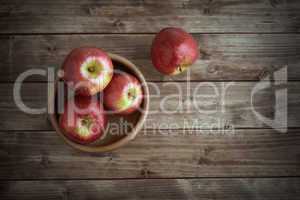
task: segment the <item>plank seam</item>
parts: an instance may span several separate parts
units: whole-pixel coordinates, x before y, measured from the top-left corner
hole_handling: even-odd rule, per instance
[[[160,180],[185,179],[189,180],[198,179],[259,179],[289,179],[291,178],[296,179],[300,178],[300,176],[227,176],[229,177],[224,176],[224,177],[219,176],[213,177],[209,176],[207,177],[161,177],[143,178],[145,177],[137,178],[50,178],[42,179],[44,178],[20,179],[16,178],[12,179],[0,179],[0,182],[7,181],[87,181],[85,180],[94,181],[108,181],[113,180],[111,181],[120,180]]]

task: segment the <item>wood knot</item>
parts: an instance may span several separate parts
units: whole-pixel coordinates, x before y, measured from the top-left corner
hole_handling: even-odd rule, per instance
[[[43,167],[45,167],[49,166],[51,162],[50,161],[48,155],[49,154],[42,154],[41,161],[40,162]]]
[[[119,27],[124,26],[123,22],[119,19],[116,19],[113,23],[114,26]]]
[[[182,5],[181,7],[184,9],[186,9],[188,5],[186,2],[182,2],[181,6]]]
[[[94,7],[90,6],[92,7],[88,7],[88,13],[90,16],[94,16],[98,15],[98,8],[93,6]]]
[[[233,129],[233,125],[229,122],[225,122],[224,127],[225,130],[228,130]]]
[[[52,52],[53,52],[57,50],[56,46],[47,46],[47,51]]]
[[[220,66],[218,65],[209,65],[207,69],[208,73],[215,73],[220,70]]]
[[[62,191],[62,199],[64,200],[68,200],[69,198],[70,193],[68,189],[66,188],[65,187]]]
[[[209,54],[206,50],[205,52],[202,48],[202,50],[200,50],[200,58],[203,60],[209,60],[211,56],[211,54]]]
[[[146,168],[145,168],[143,169],[142,169],[140,173],[142,177],[143,176],[145,178],[151,177],[149,176],[152,174],[153,174],[155,173],[151,171]]]
[[[215,150],[215,148],[211,146],[208,146],[204,148],[204,155],[207,156],[213,151]]]
[[[210,7],[207,7],[203,9],[203,14],[206,15],[210,15],[211,14],[211,10]]]
[[[270,4],[273,8],[275,8],[280,4],[280,0],[269,0]]]
[[[267,69],[263,69],[258,75],[258,79],[261,80],[265,79],[271,74],[269,70]]]
[[[145,4],[145,0],[139,0],[138,3],[140,5],[144,5]]]
[[[208,0],[204,7],[203,12],[204,15],[211,15],[212,13],[212,7],[213,3],[212,5],[213,1],[214,0]]]
[[[200,157],[198,161],[198,165],[211,165],[212,163],[213,162],[209,159],[204,157]]]

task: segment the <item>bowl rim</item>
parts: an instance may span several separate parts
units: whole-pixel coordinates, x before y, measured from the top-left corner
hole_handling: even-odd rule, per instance
[[[144,93],[143,98],[143,102],[144,112],[141,112],[141,115],[138,120],[134,128],[130,132],[120,139],[110,144],[101,146],[102,145],[96,146],[92,146],[80,144],[72,141],[66,137],[60,128],[55,112],[48,114],[50,119],[51,124],[57,134],[69,145],[76,149],[81,151],[94,153],[97,152],[105,152],[112,151],[119,148],[123,146],[135,138],[136,136],[142,128],[147,117],[149,110],[149,89],[146,81],[142,73],[135,64],[134,64],[126,58],[122,56],[115,54],[111,53],[107,53],[110,58],[114,61],[118,62],[122,64],[131,70],[141,83]],[[48,109],[51,111],[55,111],[55,102],[57,86],[58,78],[56,78],[55,82],[54,87],[49,88],[48,93]]]

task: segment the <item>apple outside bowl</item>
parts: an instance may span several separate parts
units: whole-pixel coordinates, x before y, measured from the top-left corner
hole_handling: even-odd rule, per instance
[[[141,105],[139,110],[129,115],[114,115],[108,114],[108,127],[104,136],[100,138],[96,141],[90,144],[86,145],[80,144],[73,141],[66,137],[59,125],[59,115],[57,112],[57,88],[59,80],[57,78],[54,88],[49,90],[48,109],[55,112],[49,114],[49,118],[52,125],[55,130],[62,139],[69,145],[78,150],[86,152],[107,152],[112,151],[126,144],[135,138],[142,128],[147,116],[149,108],[149,89],[147,85],[146,81],[143,75],[139,69],[131,62],[127,59],[121,56],[114,54],[109,53],[109,55],[112,60],[115,69],[121,70],[131,74],[137,78],[140,82],[143,90],[143,101]],[[118,125],[113,127],[109,127],[111,124]],[[124,128],[124,124],[129,125]]]

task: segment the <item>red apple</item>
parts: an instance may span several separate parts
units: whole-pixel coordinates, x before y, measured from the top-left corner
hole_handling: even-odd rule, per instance
[[[175,75],[180,73],[184,71],[191,65],[195,62],[198,57],[199,53],[197,42],[195,40],[190,34],[179,28],[165,28],[158,33],[155,38],[152,44],[151,55],[153,64],[159,72],[168,75]]]
[[[107,54],[103,51],[97,48],[81,47],[83,48],[77,48],[71,51],[71,52],[66,58],[63,64],[62,68],[64,72],[63,77],[64,81],[70,86],[75,89],[77,94],[86,96],[93,95],[101,91],[108,85],[111,80],[113,73],[113,65],[111,60]]]
[[[75,99],[67,101],[64,108],[64,111],[60,117],[59,122],[60,126],[67,137],[75,142],[82,144],[88,144],[104,136],[105,129],[107,124],[107,120],[103,108],[98,99],[93,98],[89,97],[80,96],[76,96]]]
[[[133,76],[127,73],[123,72],[121,73],[115,73],[113,76],[112,80],[105,90],[104,89],[103,98],[105,107],[112,111],[116,113],[123,114],[130,114],[137,110],[142,102],[143,94],[140,82]]]

